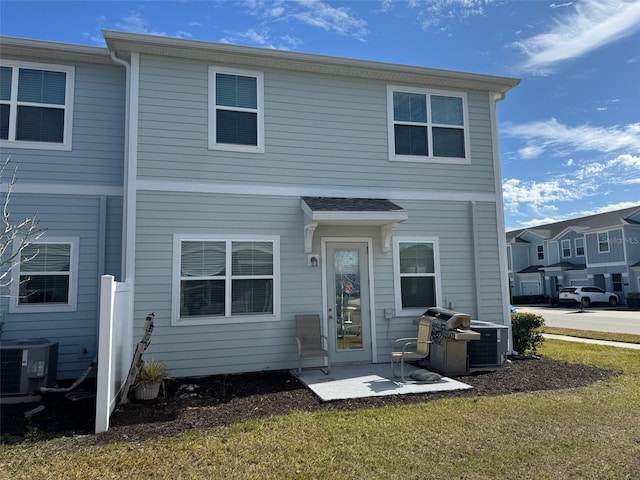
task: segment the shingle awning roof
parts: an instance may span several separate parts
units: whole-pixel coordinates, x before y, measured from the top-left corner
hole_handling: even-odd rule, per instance
[[[311,253],[313,234],[318,225],[347,225],[370,226],[381,226],[382,235],[383,251],[391,251],[391,235],[400,223],[408,219],[408,212],[401,207],[386,199],[352,198],[322,197],[302,197],[301,207],[305,214],[305,252]]]
[[[541,267],[545,270],[549,269],[572,270],[585,270],[587,265],[583,264],[572,264],[574,263],[563,261],[565,262],[561,262],[557,263],[544,267]]]

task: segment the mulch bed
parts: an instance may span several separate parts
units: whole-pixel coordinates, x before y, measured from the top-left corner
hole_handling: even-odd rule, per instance
[[[118,407],[111,416],[109,432],[97,435],[93,434],[95,409],[95,402],[91,400],[70,401],[62,394],[46,394],[41,403],[1,405],[0,440],[5,443],[45,440],[58,437],[73,437],[70,441],[77,445],[100,445],[119,441],[136,442],[175,436],[189,430],[225,426],[241,421],[288,413],[292,411],[349,410],[407,404],[424,403],[444,398],[492,396],[580,387],[617,375],[609,371],[542,358],[526,360],[513,360],[507,368],[495,372],[474,374],[459,378],[473,389],[452,392],[400,395],[322,402],[312,393],[287,372],[279,371],[179,379],[168,383],[166,396],[152,401],[135,401]],[[23,414],[42,404],[45,410],[28,417]],[[192,392],[185,390],[185,385],[194,385]],[[90,380],[81,388],[92,389]]]

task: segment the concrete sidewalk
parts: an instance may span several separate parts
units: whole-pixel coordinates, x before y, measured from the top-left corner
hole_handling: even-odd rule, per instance
[[[584,338],[552,334],[543,334],[543,337],[550,339],[568,341],[584,343],[601,345],[639,350],[640,350],[640,344],[612,341],[599,340]]]

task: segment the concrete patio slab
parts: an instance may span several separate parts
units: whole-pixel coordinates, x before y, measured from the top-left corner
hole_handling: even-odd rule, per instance
[[[400,378],[392,378],[390,363],[384,364],[376,364],[341,366],[332,367],[330,376],[317,369],[304,370],[299,378],[302,383],[309,388],[323,401],[393,395],[437,392],[468,389],[472,388],[471,386],[444,376],[438,383],[403,383]],[[413,370],[418,369],[414,367],[408,367],[406,377]],[[297,376],[297,371],[292,373]]]

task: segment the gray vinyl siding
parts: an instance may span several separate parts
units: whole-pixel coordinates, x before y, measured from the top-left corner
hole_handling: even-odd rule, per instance
[[[79,239],[77,310],[72,312],[8,313],[8,299],[2,295],[0,309],[4,316],[2,339],[14,339],[39,337],[59,341],[58,378],[63,379],[77,378],[86,368],[95,355],[97,346],[97,326],[99,275],[103,268],[98,264],[100,247],[105,244],[106,250],[111,252],[109,262],[117,266],[115,273],[119,272],[120,258],[117,228],[110,226],[107,217],[111,217],[113,223],[121,224],[121,199],[105,199],[108,215],[101,216],[101,198],[97,196],[14,194],[11,198],[10,208],[12,221],[32,216],[36,211],[40,227],[47,230],[41,240],[54,237],[75,237]],[[100,238],[101,232],[105,232],[105,239]]]
[[[472,165],[450,165],[388,161],[387,84],[381,82],[268,70],[264,70],[265,153],[260,155],[207,149],[208,116],[207,111],[208,64],[180,59],[158,58],[144,55],[141,59],[139,98],[139,131],[138,172],[141,178],[169,179],[176,181],[191,181],[196,178],[201,182],[274,185],[309,184],[342,188],[354,187],[367,188],[372,187],[422,189],[428,184],[438,185],[438,189],[453,189],[468,192],[495,192],[488,93],[468,92]]]
[[[123,197],[108,196],[106,200],[105,238],[104,240],[105,248],[103,273],[113,275],[117,282],[121,280],[122,255],[123,241],[122,237],[123,219]]]
[[[603,253],[599,252],[598,235],[597,233],[590,233],[585,236],[586,252],[589,265],[616,262],[622,262],[625,260],[624,253],[624,242],[622,233],[622,229],[608,230],[609,246],[609,252]]]
[[[150,312],[155,312],[155,327],[148,355],[157,359],[168,360],[175,376],[193,376],[217,373],[230,373],[269,369],[291,368],[297,360],[293,317],[297,313],[322,313],[321,281],[318,269],[308,269],[303,246],[302,213],[299,198],[206,195],[202,194],[172,194],[144,192],[138,194],[138,210],[135,306],[135,319],[143,318]],[[239,235],[280,235],[280,261],[281,321],[197,326],[171,326],[173,236],[175,233]],[[135,339],[142,335],[141,322],[136,321]]]
[[[2,150],[3,156],[11,154],[12,160],[20,163],[19,177],[30,183],[119,186],[123,185],[124,171],[125,87],[125,72],[122,66],[92,65],[75,65],[72,151],[66,151],[7,147],[3,145]],[[30,62],[61,65],[71,64],[29,58],[25,60]],[[18,57],[11,60],[23,60]]]
[[[298,197],[185,194],[158,192],[139,192],[137,200],[138,220],[136,239],[136,267],[135,318],[143,318],[150,312],[156,313],[153,337],[147,356],[168,361],[176,376],[187,376],[269,369],[295,368],[297,360],[294,338],[294,315],[302,313],[323,313],[321,268],[309,268],[303,246],[303,217]],[[171,326],[173,236],[177,233],[185,234],[278,235],[280,239],[281,295],[281,316],[279,321],[215,325]],[[473,247],[470,204],[462,202],[424,202],[397,200],[409,213],[409,220],[402,223],[395,235],[439,237],[443,300],[454,302],[457,309],[470,313],[476,318]],[[387,361],[392,339],[415,334],[414,317],[394,317],[390,322],[384,318],[384,309],[395,307],[392,252],[382,252],[380,227],[333,226],[320,225],[315,232],[313,251],[320,252],[322,237],[372,238],[372,250],[376,324],[378,361]],[[480,277],[485,285],[482,290],[482,311],[490,315],[484,320],[501,321],[496,316],[501,310],[501,287],[498,273],[495,206],[482,204],[478,208],[480,267]],[[142,335],[141,322],[136,322],[135,339]]]
[[[627,265],[633,265],[638,262],[640,262],[640,227],[627,226],[624,230],[624,238],[626,250],[627,260]],[[633,289],[630,291],[637,291],[639,290],[631,288]]]
[[[584,238],[584,234],[575,232],[573,231],[569,231],[558,240],[558,247],[559,251],[560,261],[570,262],[576,264],[585,263],[586,259],[585,255],[579,256],[576,255],[576,244],[575,242],[576,238]],[[562,257],[562,240],[570,240],[571,250],[571,257]]]

